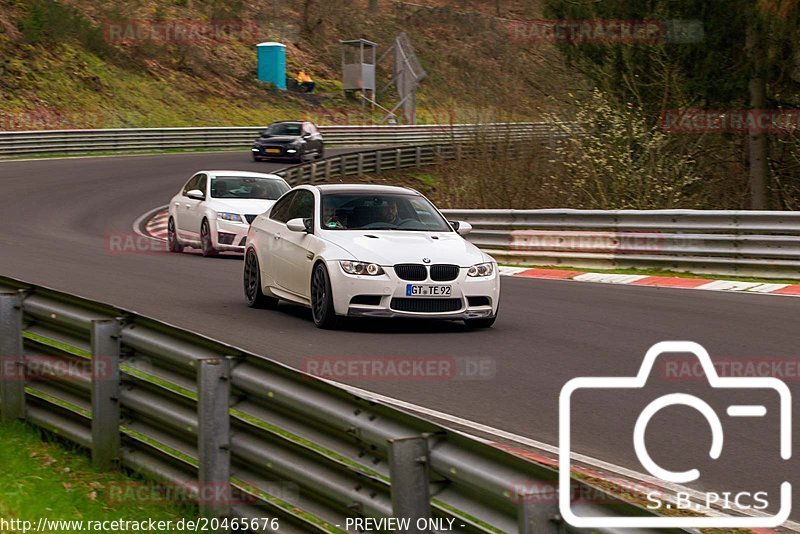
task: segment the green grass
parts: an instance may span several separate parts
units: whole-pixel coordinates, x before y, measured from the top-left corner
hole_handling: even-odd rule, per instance
[[[23,423],[0,424],[0,493],[0,517],[37,521],[41,516],[51,519],[100,521],[122,519],[131,521],[192,519],[198,517],[195,506],[159,499],[148,492],[148,498],[140,500],[117,498],[127,489],[149,485],[148,481],[130,478],[120,472],[102,472],[93,468],[87,456],[80,452],[67,449],[63,445],[43,440],[43,435]]]
[[[701,274],[653,269],[604,269],[582,268],[559,265],[551,266],[517,264],[504,262],[504,266],[546,269],[555,269],[568,271],[585,272],[608,274],[620,274],[654,276],[661,276],[685,278],[701,278],[705,279],[776,284],[800,284],[800,279],[771,279],[748,277],[730,276],[706,274]]]

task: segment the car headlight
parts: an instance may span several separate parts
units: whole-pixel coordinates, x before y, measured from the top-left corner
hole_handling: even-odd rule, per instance
[[[381,266],[373,263],[369,263],[345,260],[347,261],[340,261],[341,267],[345,273],[355,275],[379,276],[385,273]]]
[[[241,215],[236,213],[222,212],[217,212],[217,218],[229,221],[238,222],[243,222]]]
[[[486,277],[491,276],[494,272],[494,264],[490,262],[486,263],[483,263],[471,266],[468,271],[467,275],[470,277]]]

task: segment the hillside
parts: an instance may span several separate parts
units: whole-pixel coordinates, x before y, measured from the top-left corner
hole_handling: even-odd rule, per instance
[[[421,1],[415,4],[378,0],[310,0],[291,3],[270,0],[261,2],[176,0],[0,0],[0,129],[12,129],[263,124],[271,120],[302,115],[322,123],[353,121],[357,102],[343,98],[340,89],[340,39],[367,38],[380,44],[379,56],[401,30],[407,32],[429,76],[422,86],[418,98],[421,123],[449,120],[536,118],[559,97],[560,87],[552,72],[564,68],[553,50],[521,46],[509,38],[508,19],[536,16],[535,2]],[[292,75],[300,66],[309,70],[319,84],[316,97],[275,90],[256,81],[254,43],[277,40],[287,45],[287,71]],[[388,59],[379,65],[379,87],[389,81]],[[396,102],[393,94],[379,98],[384,105]]]

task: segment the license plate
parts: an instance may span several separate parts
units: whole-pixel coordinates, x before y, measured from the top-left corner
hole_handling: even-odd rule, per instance
[[[407,284],[406,296],[435,297],[449,297],[452,293],[452,286],[446,285],[423,285]]]
[[[277,153],[279,154],[281,152],[280,149],[274,149],[270,148],[265,150],[266,153]]]

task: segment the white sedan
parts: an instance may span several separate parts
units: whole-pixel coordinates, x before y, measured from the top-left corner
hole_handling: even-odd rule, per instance
[[[274,308],[280,299],[311,307],[314,323],[321,328],[334,327],[341,316],[430,318],[464,320],[469,327],[484,328],[493,325],[498,310],[500,285],[496,261],[462,237],[472,229],[467,222],[450,222],[420,193],[406,188],[374,185],[303,185],[289,191],[268,211],[253,220],[247,238],[244,272],[244,288],[247,301],[251,307]]]
[[[179,193],[172,198],[169,205],[168,234],[169,251],[180,252],[187,246],[201,249],[204,256],[210,256],[222,251],[244,252],[249,225],[257,216],[270,208],[291,187],[278,175],[239,171],[200,171],[191,177]]]

